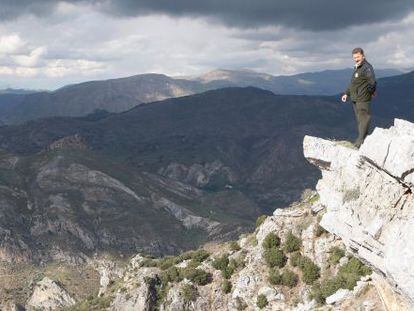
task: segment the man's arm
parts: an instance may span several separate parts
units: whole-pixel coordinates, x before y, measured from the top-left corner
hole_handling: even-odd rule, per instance
[[[374,70],[372,66],[368,66],[365,72],[366,76],[368,80],[368,92],[371,94],[375,93],[376,89],[376,80]]]

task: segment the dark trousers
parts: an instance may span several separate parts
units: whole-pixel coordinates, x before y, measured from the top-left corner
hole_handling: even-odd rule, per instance
[[[353,108],[355,115],[357,123],[358,133],[358,137],[355,142],[359,145],[363,143],[364,140],[368,133],[369,128],[371,119],[371,114],[370,101],[362,102],[354,102],[353,100]]]

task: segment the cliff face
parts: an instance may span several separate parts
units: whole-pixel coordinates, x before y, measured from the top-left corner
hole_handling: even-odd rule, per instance
[[[303,143],[304,153],[306,159],[321,169],[322,177],[315,186],[320,196],[320,202],[327,208],[320,225],[342,239],[347,249],[387,280],[394,290],[414,301],[414,203],[412,191],[414,186],[414,123],[395,118],[394,125],[387,129],[377,128],[367,138],[359,150],[347,147],[336,142],[305,135]]]

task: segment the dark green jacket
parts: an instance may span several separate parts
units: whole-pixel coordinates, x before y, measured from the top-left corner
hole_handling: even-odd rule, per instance
[[[359,66],[355,68],[352,77],[351,81],[345,93],[350,96],[352,101],[358,102],[365,101],[371,101],[372,95],[376,89],[376,82],[374,70],[372,66],[369,62],[364,59]]]

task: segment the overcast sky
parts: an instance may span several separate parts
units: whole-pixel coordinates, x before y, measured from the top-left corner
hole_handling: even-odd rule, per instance
[[[67,84],[91,80],[113,78],[153,72],[171,75],[198,75],[217,68],[234,69],[249,69],[276,75],[352,67],[351,50],[357,46],[364,47],[367,59],[377,68],[390,68],[409,69],[414,68],[414,0],[349,0],[345,1],[323,0],[262,0],[258,1],[236,0],[80,0],[74,1],[32,0],[0,0],[0,88],[55,89]]]

